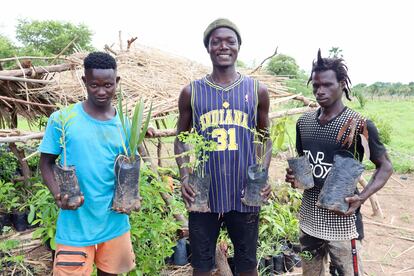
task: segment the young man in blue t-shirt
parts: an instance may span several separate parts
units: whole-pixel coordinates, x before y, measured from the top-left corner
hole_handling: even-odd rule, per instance
[[[93,269],[93,263],[97,266],[98,275],[114,275],[130,271],[135,265],[135,258],[132,247],[129,231],[130,227],[128,216],[122,213],[116,212],[111,209],[115,186],[114,181],[114,163],[117,155],[123,152],[122,145],[124,137],[120,136],[121,123],[116,110],[111,104],[120,78],[117,74],[117,67],[115,59],[106,53],[96,52],[88,55],[84,61],[85,74],[82,78],[86,88],[88,96],[85,101],[75,104],[72,111],[75,115],[66,129],[66,161],[68,166],[75,166],[80,188],[82,193],[77,202],[68,202],[68,195],[61,194],[59,187],[55,180],[53,170],[56,160],[62,153],[60,141],[61,132],[57,117],[61,111],[53,113],[49,119],[44,138],[39,149],[41,153],[40,168],[45,183],[53,195],[60,210],[57,222],[56,241],[56,252],[53,270],[53,275],[90,275]]]

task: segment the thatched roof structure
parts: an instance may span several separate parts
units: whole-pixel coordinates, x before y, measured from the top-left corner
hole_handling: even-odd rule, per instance
[[[26,68],[20,65],[20,69],[0,71],[0,128],[12,125],[16,114],[25,117],[30,123],[43,115],[49,116],[57,108],[57,104],[67,104],[84,100],[86,96],[86,91],[81,79],[83,72],[83,59],[87,53],[78,53],[71,56],[58,59],[61,64]],[[139,45],[118,53],[108,48],[107,49],[116,57],[118,65],[118,73],[121,77],[121,86],[130,108],[142,97],[146,103],[153,102],[153,117],[157,118],[177,112],[177,100],[182,87],[194,79],[202,77],[210,71],[208,67],[184,58],[166,53],[159,50]],[[266,84],[269,90],[272,102],[278,102],[294,98],[302,98],[289,93],[283,83],[286,78],[269,75],[257,70],[253,76]],[[248,74],[245,70],[241,73]]]

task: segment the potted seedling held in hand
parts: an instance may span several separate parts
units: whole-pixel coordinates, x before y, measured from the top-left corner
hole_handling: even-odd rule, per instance
[[[185,154],[193,154],[194,158],[193,162],[185,163],[182,165],[191,169],[193,171],[189,175],[189,183],[194,191],[195,195],[194,200],[188,207],[188,211],[201,212],[210,212],[209,203],[209,192],[211,180],[210,175],[206,173],[206,169],[205,166],[209,158],[208,152],[215,150],[217,145],[215,141],[205,139],[204,137],[193,130],[190,132],[182,132],[177,136],[180,141],[184,143],[192,146],[192,149]]]
[[[267,141],[270,139],[268,134],[268,130],[263,131],[251,130],[254,134],[254,142],[253,142],[256,146],[257,163],[249,166],[248,169],[247,180],[247,184],[244,190],[244,195],[242,201],[245,205],[252,206],[262,206],[265,202],[261,193],[267,184],[268,178],[268,169],[264,165],[264,161],[268,152],[272,150],[272,148],[267,146],[268,145]]]
[[[337,137],[337,142],[341,144],[341,149],[335,153],[332,167],[327,176],[319,196],[316,204],[318,207],[327,209],[342,214],[346,212],[349,208],[349,203],[345,201],[345,198],[353,196],[356,190],[357,183],[365,168],[359,160],[359,154],[357,150],[357,138],[360,138],[365,151],[367,152],[367,146],[368,132],[365,119],[360,117],[354,117],[349,119],[347,123],[340,130]]]
[[[123,96],[121,91],[118,95],[118,112],[121,123],[119,130],[124,151],[123,154],[119,154],[116,159],[114,164],[115,176],[115,194],[113,200],[112,209],[119,212],[125,213],[129,213],[133,210],[138,210],[140,207],[139,185],[140,167],[141,159],[139,155],[138,150],[142,143],[146,134],[151,116],[152,103],[148,111],[146,119],[144,121],[144,103],[142,99],[135,106],[133,110],[132,118],[128,115],[127,106],[123,107]],[[124,137],[126,137],[126,144],[124,141]]]
[[[75,166],[71,165],[68,165],[67,158],[67,140],[69,127],[73,123],[73,119],[76,117],[77,113],[73,111],[74,106],[73,104],[63,108],[61,108],[57,116],[54,120],[61,135],[60,134],[59,142],[62,149],[61,164],[57,163],[54,167],[55,180],[59,186],[61,197],[68,196],[68,205],[74,205],[81,201],[81,195],[82,195],[76,174]]]
[[[271,130],[271,136],[273,144],[276,145],[276,148],[281,149],[286,137],[288,138],[288,143],[289,155],[290,155],[287,159],[288,165],[292,172],[295,177],[295,187],[301,189],[309,189],[314,187],[314,182],[311,163],[310,165],[308,156],[304,155],[300,156],[293,150],[294,146],[293,142],[287,128],[286,124],[289,118],[287,117],[283,117],[273,124]]]

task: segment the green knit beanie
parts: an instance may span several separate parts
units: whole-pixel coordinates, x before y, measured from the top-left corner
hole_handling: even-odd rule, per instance
[[[203,39],[204,44],[207,49],[208,46],[210,34],[217,28],[225,27],[233,30],[236,34],[238,39],[239,45],[241,45],[241,39],[240,32],[236,25],[232,22],[229,20],[225,18],[219,18],[214,21],[208,25],[208,26],[204,32]]]

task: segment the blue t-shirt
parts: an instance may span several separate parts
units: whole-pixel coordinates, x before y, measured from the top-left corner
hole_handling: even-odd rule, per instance
[[[118,115],[110,120],[104,121],[96,120],[84,111],[82,103],[76,103],[72,110],[77,115],[71,119],[66,131],[67,151],[67,165],[74,165],[81,190],[84,195],[84,204],[76,210],[60,210],[57,223],[56,243],[72,246],[88,246],[98,244],[122,235],[130,229],[128,215],[118,213],[111,210],[113,196],[115,188],[114,163],[117,155],[123,153],[121,137],[122,127]],[[59,110],[50,116],[44,137],[39,148],[39,152],[57,155],[63,154],[60,142],[61,133],[58,129],[59,125],[56,121]],[[61,155],[61,164],[64,162]]]

